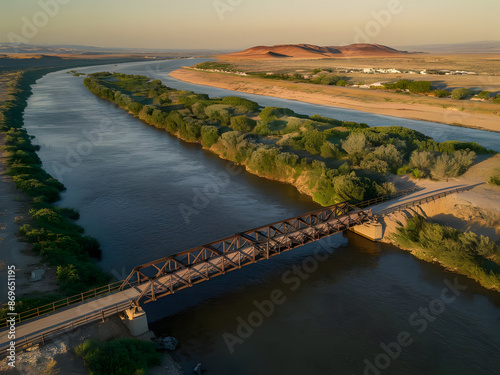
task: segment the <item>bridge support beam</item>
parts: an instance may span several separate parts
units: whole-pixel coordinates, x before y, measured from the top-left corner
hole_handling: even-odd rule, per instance
[[[122,320],[129,330],[132,336],[139,336],[149,331],[148,323],[146,314],[141,307],[135,307],[125,311],[125,315],[122,316]]]
[[[383,239],[384,232],[382,224],[375,221],[356,226],[349,229],[353,232],[371,240],[377,242]]]

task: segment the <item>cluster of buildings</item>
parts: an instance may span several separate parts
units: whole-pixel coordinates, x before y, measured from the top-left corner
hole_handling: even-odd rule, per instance
[[[340,68],[336,71],[346,73],[352,73],[361,72],[367,74],[399,74],[406,73],[404,74],[438,75],[476,75],[479,73],[468,71],[462,71],[454,70],[456,71],[442,69],[438,70],[425,69],[420,71],[416,70],[407,70],[403,71],[392,68],[387,69],[365,68]]]

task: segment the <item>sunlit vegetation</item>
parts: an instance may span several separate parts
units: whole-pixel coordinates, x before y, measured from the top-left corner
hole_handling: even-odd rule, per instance
[[[431,91],[432,82],[428,81],[415,81],[404,79],[398,81],[394,83],[385,83],[384,86],[386,89],[393,90],[398,90],[400,91],[407,90],[412,93],[427,93]]]
[[[110,277],[97,266],[94,258],[100,254],[98,240],[84,235],[84,230],[74,222],[79,216],[78,212],[72,209],[54,206],[53,203],[59,200],[61,191],[65,189],[64,185],[55,179],[42,168],[42,164],[36,153],[40,147],[32,144],[32,138],[23,127],[22,114],[26,105],[27,98],[31,92],[30,85],[44,72],[23,72],[15,83],[11,100],[5,101],[0,109],[0,131],[5,137],[5,149],[9,155],[7,160],[8,168],[6,173],[11,176],[19,190],[25,193],[30,200],[31,206],[29,213],[30,220],[20,228],[21,238],[33,244],[33,251],[38,254],[53,267],[57,269],[57,278],[62,295],[71,295],[85,291],[93,287],[107,283]],[[20,299],[15,310],[20,312],[43,302],[38,299]],[[61,295],[47,297],[50,303],[56,298],[61,298]]]
[[[218,62],[206,62],[195,65],[197,69],[218,71],[236,73],[241,71],[235,67],[231,64],[230,63]]]
[[[240,97],[210,98],[206,95],[172,89],[165,86],[158,80],[151,80],[146,77],[103,72],[90,75],[83,81],[87,88],[99,97],[112,101],[147,123],[189,142],[196,142],[223,158],[246,166],[247,170],[263,177],[290,183],[322,205],[329,205],[347,200],[359,201],[395,190],[385,179],[391,173],[412,173],[416,176],[440,179],[457,176],[466,171],[473,162],[476,154],[489,152],[476,143],[448,142],[439,144],[421,133],[401,127],[369,127],[365,124],[336,120],[317,115],[311,116],[300,115],[287,108],[271,107],[262,108],[256,103]],[[162,105],[157,101],[162,97]]]
[[[493,185],[500,186],[500,175],[498,176],[494,176],[490,177],[490,179],[488,181],[489,184]]]
[[[470,232],[462,232],[452,228],[435,223],[431,223],[421,216],[417,215],[408,220],[404,227],[399,228],[394,238],[400,246],[416,250],[415,255],[427,261],[436,261],[448,268],[471,278],[479,282],[485,287],[493,289],[500,290],[500,248],[489,238]]]
[[[470,89],[462,88],[456,88],[458,89],[454,89],[451,94],[451,98],[455,100],[464,100],[470,98],[473,94],[473,93]]]
[[[148,367],[161,365],[161,354],[156,351],[154,343],[136,339],[119,338],[104,342],[94,339],[90,339],[79,345],[75,349],[76,354],[84,359],[85,365],[90,375],[107,375],[111,374],[118,375],[144,375],[148,373]]]

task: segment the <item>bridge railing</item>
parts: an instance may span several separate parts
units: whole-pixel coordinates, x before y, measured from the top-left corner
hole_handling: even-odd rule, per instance
[[[382,210],[373,215],[376,217],[387,215],[395,212],[400,211],[434,200],[444,197],[448,195],[464,191],[470,190],[475,187],[484,184],[484,182],[477,184],[459,187],[453,189],[438,193],[415,200]]]
[[[101,310],[90,313],[84,316],[79,316],[67,323],[59,326],[56,328],[51,328],[38,332],[34,335],[26,337],[16,337],[16,352],[19,352],[28,348],[34,345],[40,344],[45,345],[45,342],[61,334],[73,331],[79,327],[91,323],[101,320],[104,321],[104,319],[111,316],[124,311],[133,306],[132,303],[128,301]],[[0,358],[7,356],[10,350],[9,345],[8,345],[0,350]]]
[[[84,301],[119,291],[124,281],[118,281],[113,283],[84,292],[79,294],[28,310],[20,312],[15,316],[16,324],[48,314],[56,311],[56,310],[75,305]],[[7,318],[4,318],[0,323],[0,329],[6,328],[9,324]],[[2,309],[9,309],[8,304],[2,305]],[[134,287],[133,282],[128,287]],[[12,316],[8,317],[12,319]]]
[[[413,194],[413,193],[423,189],[423,188],[418,187],[414,187],[412,188],[406,189],[396,192],[398,193],[378,197],[358,203],[354,205],[359,208],[364,208],[381,203],[407,195]]]

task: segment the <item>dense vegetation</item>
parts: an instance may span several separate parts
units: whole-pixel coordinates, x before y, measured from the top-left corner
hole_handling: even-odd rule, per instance
[[[197,64],[195,68],[205,70],[210,70],[226,72],[234,73],[241,72],[241,71],[229,63],[219,62],[206,62],[198,64]]]
[[[43,257],[49,264],[57,269],[57,278],[62,294],[19,300],[16,311],[20,312],[60,298],[64,295],[76,294],[107,282],[110,278],[96,264],[92,257],[98,256],[100,251],[98,241],[83,234],[84,230],[73,221],[79,218],[78,212],[72,209],[53,206],[64,186],[43,170],[41,161],[35,152],[40,148],[31,143],[32,138],[23,128],[22,114],[26,105],[26,100],[31,93],[30,84],[47,72],[46,70],[21,72],[12,87],[12,99],[5,101],[0,108],[0,131],[5,137],[5,149],[9,155],[7,161],[8,167],[7,174],[12,177],[18,189],[26,194],[30,201],[29,222],[20,227],[20,234],[27,241],[33,244],[33,251]],[[1,311],[0,316],[4,315],[6,311]]]
[[[75,348],[75,353],[83,358],[90,375],[146,375],[148,367],[153,366],[157,366],[161,364],[161,355],[155,351],[155,344],[151,342],[147,342],[137,339],[130,339],[120,338],[105,342],[101,342],[95,339],[88,340]]]
[[[432,83],[429,81],[414,81],[406,79],[397,81],[396,83],[385,83],[384,85],[386,89],[393,90],[407,90],[412,93],[427,93],[431,91],[431,87]]]
[[[452,142],[438,143],[418,132],[400,127],[379,127],[371,128],[364,124],[336,120],[316,115],[312,116],[299,115],[287,108],[269,107],[261,109],[257,103],[238,97],[210,98],[206,95],[172,89],[165,86],[158,80],[152,80],[145,76],[135,76],[116,73],[102,72],[89,75],[84,81],[87,88],[95,94],[120,106],[149,124],[165,130],[186,141],[199,143],[221,157],[246,166],[247,170],[260,176],[290,183],[322,205],[329,205],[347,200],[358,201],[394,192],[394,185],[384,182],[388,173],[412,173],[419,177],[446,178],[461,174],[471,165],[476,153],[488,151],[475,143]],[[442,172],[443,166],[457,164],[452,173]]]
[[[471,232],[462,232],[452,228],[435,223],[431,223],[421,216],[417,215],[408,220],[405,227],[398,228],[398,232],[394,237],[399,246],[414,249],[416,256],[427,261],[436,261],[450,269],[465,275],[479,282],[487,288],[500,290],[500,248],[488,238]]]

